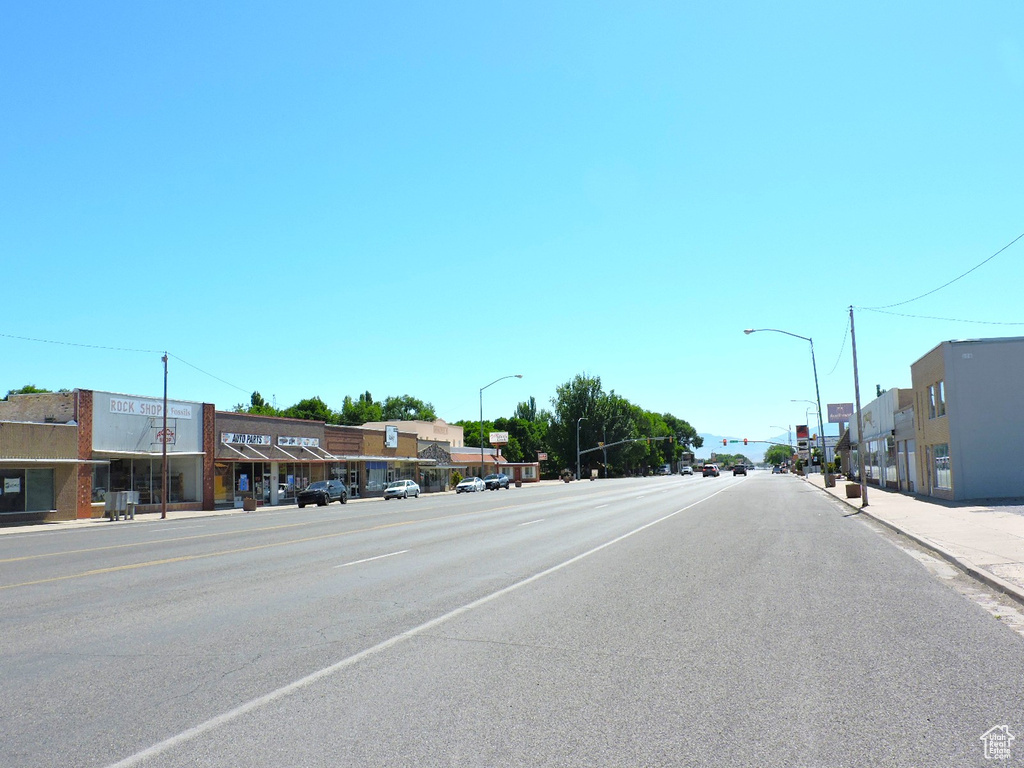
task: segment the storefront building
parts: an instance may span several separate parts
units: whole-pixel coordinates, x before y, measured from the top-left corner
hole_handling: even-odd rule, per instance
[[[399,433],[397,429],[371,429],[331,425],[316,421],[219,411],[216,415],[217,446],[209,468],[213,483],[213,498],[217,508],[291,504],[295,503],[297,492],[313,482],[334,479],[344,481],[351,498],[382,496],[387,482],[399,479],[421,480],[420,467],[433,466],[434,460],[417,458],[415,433]]]
[[[52,494],[48,519],[86,519],[103,517],[107,491],[137,491],[139,513],[160,511],[163,491],[163,456],[166,447],[168,473],[168,509],[187,510],[212,508],[212,498],[207,499],[203,467],[204,447],[209,437],[204,431],[212,422],[213,405],[169,400],[165,427],[162,399],[83,389],[67,392],[14,395],[0,405],[0,419],[19,420],[31,425],[30,434],[24,431],[15,442],[22,459],[32,458],[32,466],[10,467],[24,472],[23,482],[11,476],[9,487],[23,485],[25,512],[39,512]],[[74,504],[67,504],[68,487],[73,487]],[[73,465],[71,480],[64,475],[68,465]],[[64,429],[47,431],[41,427],[58,425]],[[21,504],[10,498],[7,503]]]
[[[78,431],[77,424],[10,422],[0,422],[0,525],[33,522],[45,522],[75,519],[77,515],[76,488],[78,467],[81,462],[77,457]]]
[[[958,501],[975,499],[1024,497],[1024,472],[1021,461],[1021,414],[1024,410],[1024,341],[1022,337],[944,341],[911,365],[914,400],[918,492],[929,496]]]
[[[857,473],[859,457],[863,453],[866,483],[894,490],[899,489],[896,430],[896,412],[913,405],[912,389],[891,388],[862,408],[863,438],[859,435],[856,419],[851,423],[849,428],[851,447],[851,470]]]
[[[138,491],[138,513],[159,511],[162,505],[164,451],[167,459],[167,509],[172,510],[196,510],[206,508],[204,473],[205,440],[204,427],[212,414],[213,406],[204,403],[167,400],[166,429],[162,399],[91,390],[77,390],[81,452],[95,461],[88,478],[80,477],[80,486],[88,485],[90,509],[88,517],[103,516],[105,492],[110,491]],[[86,516],[80,499],[79,517]]]

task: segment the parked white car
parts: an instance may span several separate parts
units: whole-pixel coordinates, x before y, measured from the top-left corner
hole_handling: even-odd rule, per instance
[[[388,484],[385,489],[383,497],[385,501],[394,498],[408,498],[409,496],[418,497],[420,493],[420,486],[415,482],[411,480],[397,480]]]
[[[471,492],[483,491],[485,488],[484,481],[478,477],[469,477],[460,482],[456,487],[456,493]]]

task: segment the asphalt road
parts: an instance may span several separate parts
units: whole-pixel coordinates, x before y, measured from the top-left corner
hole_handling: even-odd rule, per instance
[[[708,766],[987,766],[981,736],[994,726],[1008,726],[1022,745],[1005,765],[1024,764],[1024,638],[835,502],[795,478],[755,472],[746,478],[669,477],[597,482],[184,520],[0,536],[0,766],[29,766]]]

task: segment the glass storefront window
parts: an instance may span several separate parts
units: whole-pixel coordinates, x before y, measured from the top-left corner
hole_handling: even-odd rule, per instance
[[[952,490],[951,464],[948,444],[939,444],[932,447],[933,467],[934,487],[938,489]]]
[[[55,490],[54,469],[8,469],[0,470],[0,513],[45,512],[55,508]]]
[[[105,493],[110,487],[110,468],[109,464],[93,465],[92,490],[92,502],[103,502],[105,499]]]
[[[95,466],[93,472],[93,502],[103,501],[105,491],[138,491],[140,504],[157,504],[161,502],[163,489],[163,464],[160,458],[111,459],[109,466]],[[202,491],[199,481],[201,470],[199,459],[195,457],[174,456],[169,454],[167,460],[168,482],[168,503],[196,502],[202,499]]]
[[[894,436],[889,436],[885,442],[886,451],[885,462],[885,474],[886,482],[894,485],[898,485],[896,451],[896,442]]]

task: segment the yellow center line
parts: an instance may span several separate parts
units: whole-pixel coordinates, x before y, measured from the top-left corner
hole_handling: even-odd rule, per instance
[[[480,510],[444,516],[378,525],[373,527],[307,537],[298,539],[208,553],[175,557],[92,570],[75,574],[47,578],[33,581],[4,585],[0,585],[0,591],[13,588],[31,586],[117,572],[230,555],[340,537],[392,528],[451,519],[480,514]],[[273,530],[269,528],[260,530]]]
[[[107,545],[99,547],[36,554],[4,559],[0,559],[0,564],[95,552],[132,548],[160,544],[202,539],[244,533],[255,533],[303,526],[312,524],[316,521],[300,522],[252,529],[248,531],[242,531],[236,530],[169,538],[139,542]]]
[[[233,530],[202,534],[198,534],[138,542],[119,544],[114,544],[96,547],[45,553],[0,559],[0,564],[19,562],[56,557],[139,547],[234,535],[272,531],[290,528],[321,524],[325,520],[309,520],[301,522],[283,524],[245,530]],[[378,516],[366,514],[344,519],[347,521],[354,521]],[[425,518],[423,522],[433,519],[446,519],[442,518]],[[505,509],[510,507],[500,507],[493,511]]]

